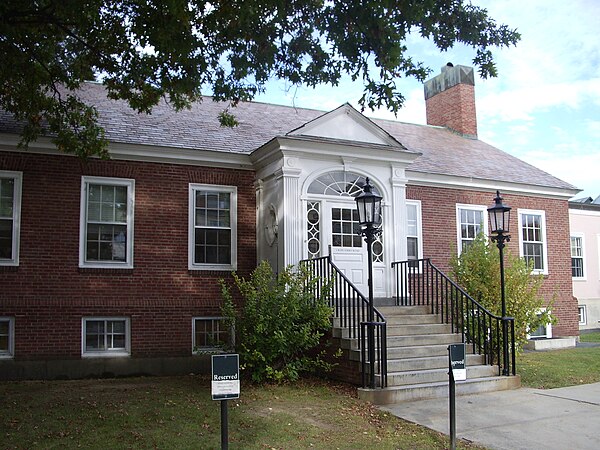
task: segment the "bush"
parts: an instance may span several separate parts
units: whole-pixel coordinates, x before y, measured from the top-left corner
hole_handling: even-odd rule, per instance
[[[223,313],[232,323],[235,329],[236,349],[240,355],[243,370],[250,374],[253,381],[260,382],[269,380],[274,381],[297,380],[302,372],[311,372],[330,369],[330,365],[321,359],[322,354],[314,352],[324,334],[331,326],[332,309],[327,306],[326,294],[322,299],[314,299],[310,293],[316,291],[309,284],[323,282],[318,279],[310,279],[305,270],[294,272],[290,266],[276,277],[269,264],[263,261],[253,272],[248,280],[239,277],[234,273],[234,284],[244,300],[240,308],[236,308],[230,288],[222,280],[221,284],[224,301]]]
[[[525,259],[515,256],[509,251],[504,250],[505,294],[507,316],[515,318],[515,338],[517,349],[521,349],[523,345],[527,340],[526,336],[541,325],[545,325],[554,321],[551,315],[552,301],[547,306],[544,299],[539,292],[543,279],[543,275],[532,275],[532,267],[528,265]],[[495,244],[489,244],[486,238],[481,232],[472,243],[457,256],[456,252],[450,261],[452,272],[456,282],[470,295],[493,314],[501,316],[501,300],[499,250]]]

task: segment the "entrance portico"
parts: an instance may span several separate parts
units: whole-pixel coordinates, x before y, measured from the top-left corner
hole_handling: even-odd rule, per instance
[[[257,170],[258,260],[267,260],[278,270],[307,258],[330,255],[334,262],[363,293],[367,292],[367,257],[363,240],[358,234],[359,229],[354,198],[361,190],[367,176],[383,201],[383,233],[373,245],[374,295],[380,297],[390,296],[392,291],[390,261],[406,259],[407,249],[405,178],[405,169],[419,154],[408,151],[390,135],[347,104],[283,136],[274,139],[252,154]]]

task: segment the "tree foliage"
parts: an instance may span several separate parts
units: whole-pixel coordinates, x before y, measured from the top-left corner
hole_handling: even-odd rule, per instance
[[[241,294],[243,299],[242,305],[236,308],[230,288],[222,281],[222,293],[224,300],[223,313],[232,323],[235,333],[235,345],[242,361],[242,366],[255,382],[272,381],[297,380],[302,372],[310,372],[319,369],[325,370],[330,367],[314,350],[320,343],[325,331],[330,328],[332,311],[326,303],[326,296],[320,299],[315,299],[312,294],[311,283],[322,283],[319,279],[309,277],[303,269],[295,273],[290,267],[276,276],[267,262],[263,261],[253,272],[248,280],[234,274],[234,284]]]
[[[459,42],[474,48],[476,55],[473,60],[482,77],[495,76],[496,71],[490,47],[514,45],[520,37],[516,31],[495,23],[486,11],[464,0],[242,0],[231,0],[210,2],[193,0],[5,0],[0,3],[0,50],[3,62],[0,71],[0,106],[26,123],[21,142],[25,146],[47,129],[60,149],[84,157],[92,155],[108,157],[103,130],[97,123],[97,112],[93,105],[85,104],[74,91],[86,80],[100,79],[106,87],[109,98],[126,100],[138,112],[149,112],[163,97],[178,110],[201,98],[204,91],[220,101],[228,101],[233,105],[263,92],[267,81],[276,78],[298,85],[313,87],[322,84],[337,85],[344,74],[364,83],[364,92],[359,104],[372,109],[382,107],[397,112],[405,99],[396,87],[399,78],[411,76],[423,81],[431,70],[409,54],[405,41],[410,32],[433,41],[440,50],[446,50]],[[224,125],[235,125],[235,118],[227,110],[219,116]]]
[[[526,260],[514,255],[509,251],[505,251],[505,296],[507,316],[515,318],[515,340],[519,349],[527,342],[526,336],[541,325],[546,325],[554,321],[551,314],[552,302],[546,302],[539,292],[543,281],[543,275],[532,275],[532,266],[527,264]],[[455,281],[471,296],[492,313],[498,316],[502,316],[499,256],[499,252],[496,245],[489,244],[486,237],[481,232],[472,243],[458,255],[454,254],[450,264]]]

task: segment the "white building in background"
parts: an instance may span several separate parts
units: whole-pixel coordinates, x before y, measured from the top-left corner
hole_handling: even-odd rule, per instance
[[[579,311],[579,322],[580,330],[600,329],[600,195],[594,200],[590,197],[584,198],[569,202],[569,215],[573,288],[573,295],[577,298]]]

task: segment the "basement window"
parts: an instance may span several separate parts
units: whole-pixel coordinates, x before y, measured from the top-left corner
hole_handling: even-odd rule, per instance
[[[99,357],[126,356],[130,355],[130,322],[129,318],[123,317],[90,317],[82,319],[82,353],[84,357]]]
[[[14,356],[14,318],[10,317],[0,317],[0,359],[11,358]]]
[[[193,353],[212,352],[219,352],[233,345],[233,330],[227,326],[226,318],[222,317],[195,317],[192,322],[192,345]]]

